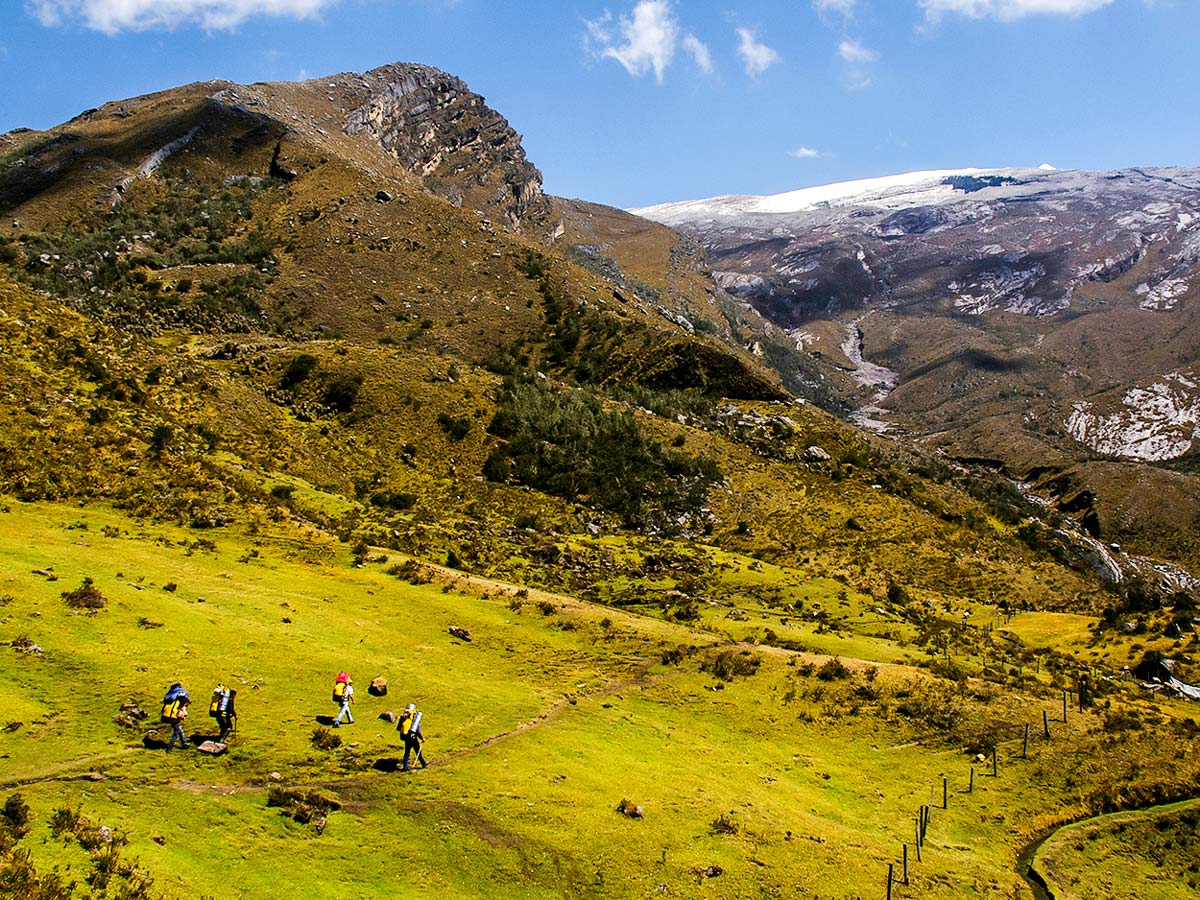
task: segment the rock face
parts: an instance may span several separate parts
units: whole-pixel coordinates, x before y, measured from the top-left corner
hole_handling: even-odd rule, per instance
[[[527,160],[519,136],[503,116],[486,105],[484,98],[470,91],[462,80],[433,68],[416,64],[396,63],[373,70],[363,76],[371,98],[348,114],[345,130],[348,134],[365,134],[374,138],[407,169],[424,178],[426,186],[455,202],[488,212],[494,210],[513,227],[546,215],[541,172]]]

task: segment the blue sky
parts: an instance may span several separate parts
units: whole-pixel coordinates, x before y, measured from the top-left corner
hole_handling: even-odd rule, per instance
[[[1196,78],[1200,25],[1200,0],[645,0],[136,0],[0,0],[0,131],[19,126],[48,127],[100,103],[200,79],[286,80],[368,69],[394,60],[425,62],[459,75],[513,122],[552,193],[626,206],[731,193],[774,193],[814,184],[928,168],[1053,164],[1061,168],[1107,169],[1132,165],[1200,165],[1200,97]]]

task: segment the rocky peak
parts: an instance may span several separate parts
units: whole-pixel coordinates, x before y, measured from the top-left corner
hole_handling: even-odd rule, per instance
[[[519,136],[503,116],[486,105],[483,97],[470,91],[464,81],[432,67],[397,62],[368,72],[362,77],[369,94],[367,101],[348,113],[345,133],[369,135],[409,170],[422,177],[429,188],[458,204],[464,204],[508,221],[514,227],[540,219],[547,213],[540,171],[527,160]]]

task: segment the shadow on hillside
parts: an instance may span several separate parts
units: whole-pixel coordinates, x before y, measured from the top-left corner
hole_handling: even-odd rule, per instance
[[[372,765],[373,769],[381,772],[392,773],[400,770],[401,764],[401,759],[394,757],[385,757],[376,760]]]
[[[315,721],[320,725],[327,727],[331,727],[334,723],[334,717],[329,715],[315,715]]]
[[[144,748],[148,750],[165,750],[167,745],[167,741],[160,738],[157,733],[152,732],[144,736],[142,743]]]

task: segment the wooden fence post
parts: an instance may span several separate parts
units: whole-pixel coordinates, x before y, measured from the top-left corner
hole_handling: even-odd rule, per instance
[[[909,846],[906,841],[903,845],[903,884],[908,885],[909,883]]]
[[[998,777],[998,769],[997,750],[996,746],[993,746],[992,751],[992,771],[993,777]]]
[[[892,894],[893,876],[894,864],[889,862],[888,867],[887,890],[886,895],[888,900],[892,900]]]
[[[1048,717],[1048,713],[1044,708],[1043,713],[1044,736],[1048,741],[1051,737],[1051,734],[1049,726]]]
[[[915,844],[918,863],[922,860],[922,848],[921,837],[920,818],[918,817],[914,820],[915,824]]]
[[[1027,722],[1024,727],[1024,733],[1022,758],[1028,759],[1028,746],[1029,740],[1030,726]]]
[[[943,800],[942,809],[948,809],[948,777],[944,775],[942,776],[943,796]]]
[[[1068,721],[1068,713],[1069,691],[1064,690],[1063,693],[1062,703],[1063,719],[1065,725]]]
[[[971,765],[970,772],[969,785],[968,789],[968,793],[973,793],[973,788],[975,773],[975,767]]]

